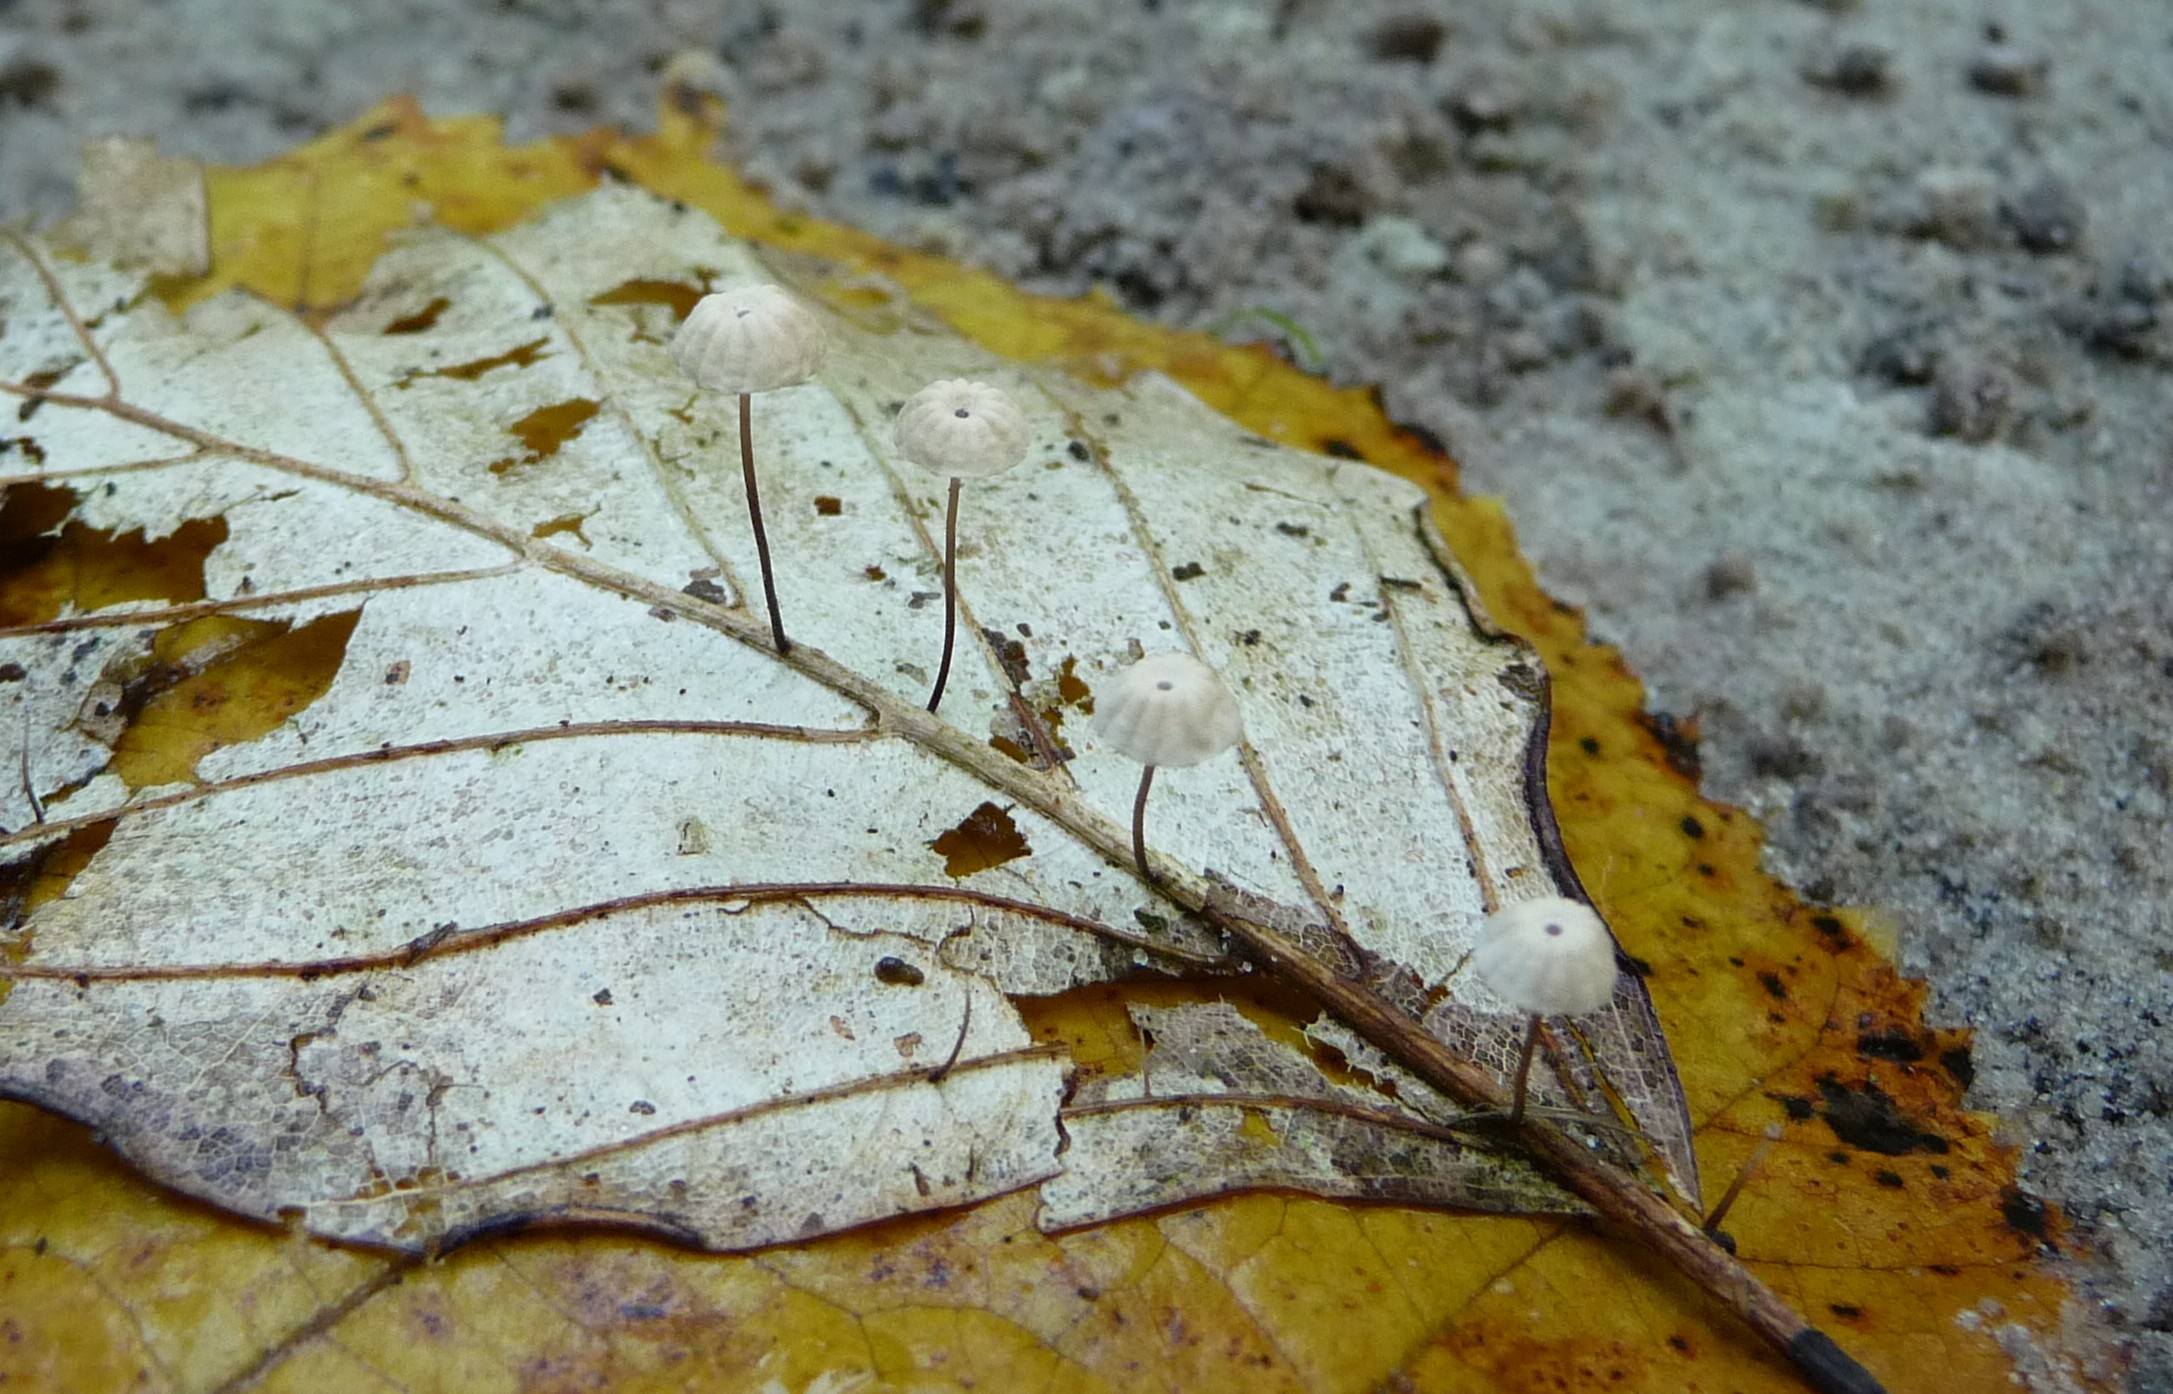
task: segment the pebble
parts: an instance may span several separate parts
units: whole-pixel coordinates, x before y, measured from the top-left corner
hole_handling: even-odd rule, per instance
[[[1361,249],[1368,260],[1393,279],[1409,284],[1419,284],[1447,270],[1450,260],[1449,251],[1414,221],[1405,217],[1390,215],[1370,219],[1357,237]]]
[[[2085,221],[2085,208],[2070,186],[2056,177],[2048,176],[2002,204],[2001,211],[2020,245],[2031,252],[2046,254],[2070,251],[2080,239]]]
[[[2004,374],[1987,364],[1964,361],[1952,361],[1942,366],[1934,385],[1928,409],[1928,424],[1931,434],[1953,436],[1972,444],[1985,444],[1999,436],[2010,420],[2014,389]]]
[[[1890,95],[1895,86],[1890,55],[1883,50],[1867,45],[1852,45],[1806,66],[1803,77],[1814,85],[1849,97],[1874,98]]]
[[[1969,64],[1968,75],[1973,87],[1988,94],[2009,97],[2029,97],[2041,90],[2049,69],[2049,61],[2042,56],[2008,42],[1992,42],[1979,51]]]
[[[1917,203],[1915,232],[1959,248],[1981,247],[1992,240],[1999,213],[1996,183],[1990,172],[1970,167],[1936,166],[1922,172],[1913,183]]]

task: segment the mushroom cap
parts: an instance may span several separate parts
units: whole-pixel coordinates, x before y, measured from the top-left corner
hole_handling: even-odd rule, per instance
[[[1198,764],[1234,746],[1244,735],[1236,700],[1214,669],[1186,653],[1168,653],[1146,657],[1122,670],[1096,693],[1094,727],[1099,736],[1125,755],[1148,766],[1184,767]]]
[[[1560,897],[1547,897],[1507,905],[1484,922],[1470,961],[1483,983],[1519,1010],[1539,1015],[1576,1015],[1598,1010],[1612,999],[1618,976],[1615,941],[1598,915],[1586,904]]]
[[[758,282],[703,296],[686,317],[670,345],[671,356],[683,372],[705,390],[750,394],[798,384],[810,378],[820,365],[828,344],[820,320],[781,287]]]
[[[912,462],[931,472],[956,478],[986,478],[1008,470],[1024,459],[1029,433],[1026,416],[1013,397],[996,387],[969,379],[934,381],[909,398],[898,413],[893,434],[899,448]]]

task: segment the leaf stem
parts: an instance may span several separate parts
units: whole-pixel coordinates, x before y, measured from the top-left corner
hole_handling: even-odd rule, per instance
[[[781,619],[768,544],[761,512],[751,430],[751,394],[743,392],[738,395],[738,417],[741,459],[753,533],[756,544],[772,635],[777,652],[782,655],[791,652],[791,645],[785,634]]]
[[[946,517],[944,584],[945,614],[944,638],[940,665],[926,709],[932,714],[939,708],[953,661],[956,625],[956,578],[957,522],[962,480],[954,476],[950,481]]]

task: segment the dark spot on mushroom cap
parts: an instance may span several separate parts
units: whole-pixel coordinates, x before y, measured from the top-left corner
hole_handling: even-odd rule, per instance
[[[1174,685],[1170,680],[1161,680],[1156,685],[1158,690],[1165,691],[1172,690]]]
[[[1553,937],[1559,937],[1563,932],[1563,927],[1558,923],[1553,923],[1549,922],[1544,928],[1546,934]]]
[[[736,311],[736,318],[745,318],[749,316],[751,312],[748,308],[741,308]]]
[[[969,410],[963,407],[955,409],[954,415],[957,419],[967,419],[970,415]]]

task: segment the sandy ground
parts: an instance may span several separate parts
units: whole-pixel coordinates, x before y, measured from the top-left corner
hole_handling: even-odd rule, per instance
[[[1065,293],[1100,283],[1144,315],[1274,340],[1341,380],[1381,383],[1393,414],[1435,432],[1465,463],[1469,487],[1503,496],[1546,582],[1624,649],[1661,710],[1698,720],[1707,790],[1769,819],[1772,865],[1811,898],[1890,910],[1908,966],[1932,979],[1939,1019],[1976,1027],[1974,1102],[2009,1119],[2028,1185],[2064,1206],[2094,1247],[2083,1290],[2135,1360],[2135,1390],[2173,1390],[2173,905],[2167,856],[2173,756],[2173,7],[2154,0],[1486,0],[1455,5],[1375,0],[846,0],[825,4],[539,1],[437,7],[420,0],[0,0],[0,212],[48,218],[69,203],[75,145],[97,132],[157,133],[166,149],[228,161],[264,157],[401,89],[436,111],[503,110],[515,135],[648,120],[661,64],[688,47],[716,55],[735,121],[729,152],[790,202]]]

